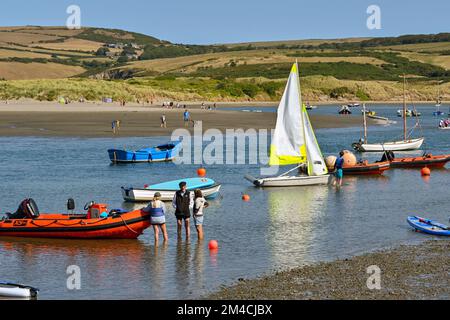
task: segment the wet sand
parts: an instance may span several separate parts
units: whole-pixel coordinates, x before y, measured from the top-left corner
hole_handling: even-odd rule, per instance
[[[292,299],[296,300],[317,299],[450,299],[450,241],[444,240],[433,240],[417,245],[404,245],[394,249],[365,254],[348,259],[331,262],[317,264],[280,272],[273,275],[253,280],[240,279],[237,284],[221,290],[206,297],[208,299],[230,299],[234,300],[247,299]],[[372,265],[377,265],[381,270],[381,289],[368,290],[366,282],[369,276],[366,269]]]
[[[65,137],[112,137],[111,121],[116,120],[121,120],[121,127],[120,132],[117,136],[127,137],[138,136],[160,136],[171,135],[172,131],[178,128],[184,128],[183,117],[183,109],[168,109],[157,106],[146,106],[132,105],[124,107],[110,104],[96,104],[92,103],[61,105],[54,103],[45,103],[34,102],[30,103],[18,103],[0,104],[0,136],[32,136]],[[215,111],[201,110],[199,105],[188,106],[192,119],[196,121],[202,121],[202,129],[216,128],[222,131],[241,128],[268,129],[274,128],[276,120],[276,113],[231,111],[223,110],[220,105]],[[357,116],[319,115],[312,115],[311,120],[314,128],[327,128],[361,126],[361,118]],[[162,114],[166,114],[167,128],[160,128],[160,118]],[[193,130],[192,123],[187,129]]]

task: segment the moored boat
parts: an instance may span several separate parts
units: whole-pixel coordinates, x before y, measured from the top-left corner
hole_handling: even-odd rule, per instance
[[[245,178],[258,187],[269,187],[302,186],[310,185],[327,184],[330,176],[327,169],[306,109],[306,105],[302,103],[298,65],[296,61],[293,65],[282,97],[277,110],[277,119],[274,133],[272,139],[270,149],[269,166],[276,166],[297,165],[293,168],[277,176],[272,176],[256,178],[245,174]]]
[[[140,149],[136,151],[123,150],[117,149],[109,149],[108,152],[111,162],[116,163],[124,163],[147,162],[151,162],[172,161],[178,154],[180,147],[181,141],[174,141],[166,144],[160,145],[153,147]]]
[[[389,161],[378,162],[372,163],[368,163],[367,161],[363,161],[358,163],[354,165],[344,165],[342,169],[343,169],[344,176],[345,175],[379,175],[385,173],[383,172],[390,169],[390,165]]]
[[[420,168],[424,167],[435,168],[440,168],[445,167],[446,163],[450,161],[450,154],[444,155],[438,155],[426,154],[422,156],[414,157],[408,157],[396,158],[393,153],[389,156],[391,163],[391,167],[398,168]]]
[[[429,234],[441,236],[450,236],[450,227],[448,226],[435,221],[417,216],[410,216],[407,218],[407,222],[417,231],[423,232]]]
[[[138,202],[151,201],[155,193],[158,192],[161,194],[161,201],[172,201],[176,191],[179,190],[179,183],[183,181],[186,182],[188,191],[192,191],[196,189],[200,189],[206,199],[212,199],[218,196],[220,191],[221,185],[217,183],[213,180],[208,178],[185,178],[187,179],[182,179],[170,181],[152,185],[144,186],[144,188],[126,187],[122,187],[122,193],[124,201],[133,202]]]
[[[129,212],[125,212],[119,208],[108,212],[108,206],[105,204],[99,204],[92,202],[86,204],[84,209],[88,211],[84,214],[41,214],[35,203],[32,199],[25,199],[20,205],[18,209],[15,213],[8,213],[0,221],[0,236],[23,237],[46,238],[87,239],[135,239],[142,234],[144,230],[150,226],[150,220],[149,213],[139,209]]]
[[[24,298],[22,299],[36,298],[38,294],[39,290],[39,289],[21,284],[19,284],[8,282],[0,282],[0,297],[13,298]]]

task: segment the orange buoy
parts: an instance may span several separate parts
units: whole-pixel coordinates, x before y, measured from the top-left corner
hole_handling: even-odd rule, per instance
[[[217,250],[218,248],[218,242],[215,240],[210,240],[208,246],[209,250]]]
[[[242,200],[248,202],[246,201],[250,201],[250,196],[248,194],[244,194],[242,197]]]
[[[421,175],[424,176],[430,176],[431,172],[429,168],[427,167],[425,167],[421,169]]]
[[[206,169],[202,167],[202,168],[197,169],[197,175],[200,177],[205,177],[206,175]]]

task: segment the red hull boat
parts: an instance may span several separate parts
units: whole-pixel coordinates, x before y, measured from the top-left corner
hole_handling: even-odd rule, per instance
[[[425,156],[415,157],[395,158],[391,160],[391,166],[397,168],[421,168],[425,167],[434,168],[443,168],[446,164],[446,163],[450,161],[450,154],[444,155],[438,155],[434,156],[430,154]]]
[[[108,213],[106,204],[91,204],[88,208],[87,214],[39,214],[37,206],[28,199],[23,201],[18,211],[14,214],[9,214],[0,221],[0,236],[17,237],[50,238],[81,239],[135,239],[142,234],[144,230],[150,226],[150,220],[149,213],[142,210],[136,210],[129,212],[123,212],[119,210],[114,210]]]
[[[381,162],[369,163],[365,161],[361,163],[357,163],[356,165],[349,166],[345,166],[344,164],[343,171],[344,175],[379,175],[383,174],[386,170],[390,169],[390,163],[387,161]]]

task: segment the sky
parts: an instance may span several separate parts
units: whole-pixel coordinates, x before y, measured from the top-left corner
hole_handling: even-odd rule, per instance
[[[21,0],[2,0],[0,4],[0,26],[40,25],[49,26],[64,26],[68,17],[66,10],[69,5],[78,5],[81,10],[81,26],[115,28],[138,32],[176,43],[203,44],[309,39],[327,39],[353,37],[372,37],[395,36],[405,34],[426,34],[444,32],[450,32],[450,0],[307,0],[162,0],[41,0],[37,1]],[[381,29],[368,29],[366,22],[369,16],[366,10],[370,5],[378,5],[381,13]]]

